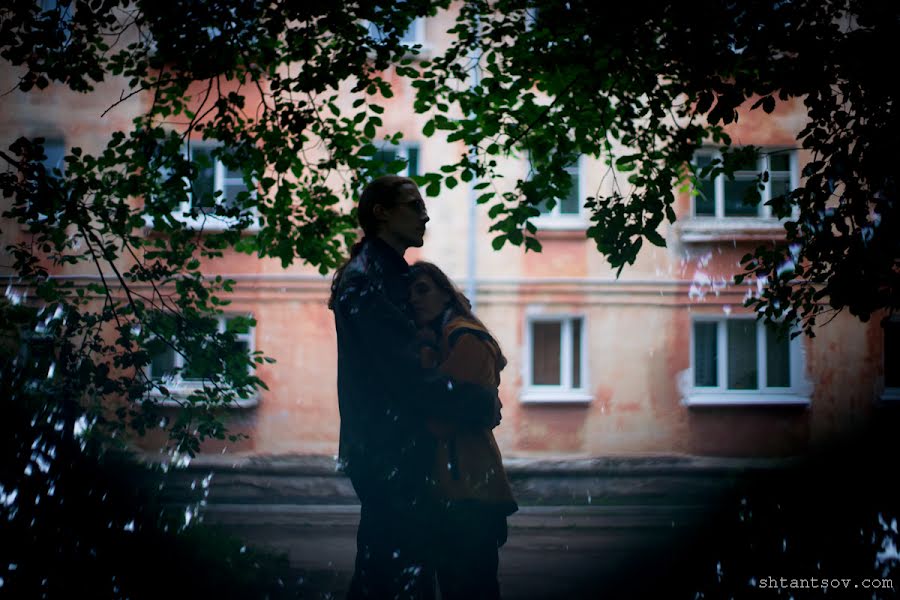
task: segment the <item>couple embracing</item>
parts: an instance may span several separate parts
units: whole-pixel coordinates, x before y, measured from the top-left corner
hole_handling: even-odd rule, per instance
[[[436,265],[420,262],[410,267],[402,256],[409,247],[421,247],[429,216],[420,193],[412,179],[391,175],[374,179],[360,195],[356,216],[365,236],[352,248],[350,260],[334,275],[329,306],[334,312],[338,347],[338,392],[341,421],[339,459],[361,502],[355,567],[348,598],[434,598],[436,580],[444,600],[459,598],[499,598],[498,549],[507,539],[506,517],[517,509],[492,431],[499,424],[501,407],[497,391],[505,359],[496,340],[472,312],[468,301]]]

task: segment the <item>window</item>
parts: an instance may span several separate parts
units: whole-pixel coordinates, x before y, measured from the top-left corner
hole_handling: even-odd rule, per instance
[[[571,184],[565,196],[561,198],[545,199],[536,206],[541,214],[535,220],[535,224],[542,228],[568,228],[585,226],[582,212],[583,198],[582,165],[582,157],[579,157],[565,169],[570,178]],[[529,170],[532,174],[535,169],[529,158]]]
[[[47,12],[59,10],[62,11],[70,11],[72,2],[71,0],[38,0],[37,4],[42,12]]]
[[[408,28],[400,35],[400,41],[407,46],[411,46],[425,43],[424,26],[424,18],[418,17],[413,19]],[[370,37],[375,41],[380,42],[384,40],[385,34],[381,27],[374,23],[368,21],[367,25]]]
[[[147,345],[152,354],[150,363],[147,370],[148,378],[162,382],[175,396],[186,396],[202,385],[203,380],[209,378],[210,374],[203,373],[203,367],[197,366],[185,365],[184,357],[167,344],[152,341]],[[235,332],[235,341],[233,350],[236,355],[244,355],[255,350],[254,344],[255,328],[243,325],[236,319],[237,315],[220,315],[217,320],[218,332],[223,333],[228,330]],[[254,405],[256,400],[251,398],[247,400],[238,400],[238,405]],[[241,315],[245,318],[250,315]]]
[[[73,18],[74,9],[72,0],[38,0],[36,3],[42,14],[41,17],[53,19],[56,25],[56,29],[63,32],[67,41],[71,35],[70,28],[70,24]]]
[[[764,205],[768,200],[791,191],[799,184],[796,178],[796,153],[792,151],[763,150],[756,161],[742,165],[735,171],[733,180],[721,174],[711,179],[707,178],[700,181],[693,197],[693,207],[692,214],[696,217],[740,218],[753,217],[771,217],[770,207]],[[745,193],[757,185],[759,172],[769,171],[769,180],[764,183],[764,189],[760,191],[761,201],[758,205],[749,205],[744,202]],[[696,153],[695,163],[698,168],[707,167],[714,159],[722,157],[718,151],[706,150]]]
[[[884,400],[900,400],[900,319],[892,318],[886,322],[883,331],[884,346],[883,351],[884,389],[880,399]]]
[[[756,404],[767,403],[790,404],[808,404],[808,391],[802,379],[802,352],[799,340],[779,337],[778,332],[752,316],[725,319],[697,317],[692,323],[691,348],[691,374],[685,401],[689,404]]]
[[[195,163],[198,170],[197,176],[191,183],[191,205],[204,210],[210,210],[219,205],[231,208],[236,204],[239,192],[247,191],[241,171],[228,169],[220,160],[213,158],[212,152],[217,146],[216,144],[200,143],[191,143],[188,148],[190,160]],[[220,197],[215,197],[215,192],[221,192]]]
[[[522,398],[523,402],[585,402],[591,400],[587,392],[584,323],[583,316],[538,315],[529,317],[526,323],[525,388]]]
[[[179,210],[180,215],[190,213],[192,209],[198,209],[199,215],[179,217],[195,226],[210,229],[226,227],[235,222],[235,219],[218,214],[239,205],[239,194],[248,190],[243,178],[242,171],[229,169],[217,158],[213,157],[213,152],[219,145],[215,143],[203,142],[190,142],[186,148],[187,157],[194,163],[198,175],[189,184],[188,202],[182,204]]]
[[[414,144],[402,144],[398,145],[386,145],[379,147],[372,159],[377,164],[372,175],[379,175],[395,173],[399,175],[410,177],[419,175],[419,167],[420,155],[419,146]],[[397,168],[403,166],[398,172]],[[402,165],[399,161],[403,161]]]

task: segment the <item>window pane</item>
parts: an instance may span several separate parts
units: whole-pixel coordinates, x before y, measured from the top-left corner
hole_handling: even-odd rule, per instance
[[[186,364],[182,372],[182,376],[184,380],[190,380],[211,379],[214,372],[215,364],[215,359],[208,352],[198,351],[194,356],[190,357],[190,362]]]
[[[885,387],[900,387],[900,322],[890,321],[886,325],[884,331],[884,359]]]
[[[552,213],[554,209],[550,206],[550,202],[548,199],[544,199],[539,203],[537,207],[541,215],[548,215]],[[554,208],[556,205],[554,203]]]
[[[729,389],[758,389],[756,323],[753,319],[734,319],[727,321],[727,335],[728,385]]]
[[[702,216],[715,216],[715,190],[714,181],[707,179],[702,180],[698,189],[698,194],[694,197],[695,207],[695,215]]]
[[[244,175],[242,169],[233,169],[223,166],[224,174],[225,179],[235,179],[243,181],[243,177]]]
[[[580,193],[578,187],[578,168],[577,165],[566,170],[570,173],[571,185],[567,194],[560,202],[560,214],[571,215],[577,215],[579,212],[579,206],[581,202]]]
[[[787,335],[783,339],[779,339],[777,332],[767,326],[766,331],[766,385],[769,387],[790,387],[790,363],[789,340]]]
[[[419,173],[419,168],[418,164],[419,160],[419,148],[414,146],[407,147],[407,176],[417,176]]]
[[[749,171],[756,172],[758,169],[758,164],[757,159],[748,157],[743,159],[743,161],[736,164],[734,169],[735,173],[742,171]]]
[[[724,182],[724,192],[725,216],[757,216],[759,211],[758,204],[754,205],[748,205],[744,203],[744,196],[750,190],[754,189],[757,185],[757,181],[755,177],[752,179],[737,179],[733,181],[726,178]]]
[[[377,150],[372,159],[377,163],[373,166],[377,174],[392,174],[396,171],[390,169],[392,163],[398,160],[398,154],[396,149],[388,147],[389,148],[382,148]]]
[[[230,207],[239,206],[237,197],[240,192],[246,191],[246,186],[241,182],[239,183],[229,183],[224,186],[224,192],[222,198],[222,202],[224,206],[230,208]]]
[[[417,27],[418,19],[413,19],[406,31],[405,30],[401,36],[401,42],[410,43],[417,43],[421,41],[417,37]]]
[[[419,18],[414,18],[410,25],[401,35],[400,38],[401,42],[409,44],[423,42],[417,38],[417,30],[416,26],[419,21]],[[385,32],[378,26],[374,23],[370,22],[368,24],[368,32],[370,37],[377,42],[383,42],[386,38]]]
[[[46,139],[44,145],[44,153],[46,157],[42,162],[48,174],[52,174],[54,169],[58,169],[64,173],[64,167],[65,145],[63,141],[58,139]]]
[[[159,379],[173,374],[175,369],[175,351],[169,347],[161,351],[153,353],[150,365],[150,375],[151,379]]]
[[[771,197],[775,197],[782,196],[792,191],[792,188],[789,174],[785,173],[777,173],[773,174],[770,174],[771,184]]]
[[[582,319],[578,318],[572,320],[572,350],[571,354],[572,358],[572,387],[576,389],[581,388],[581,351]]]
[[[230,317],[225,320],[225,330],[233,332],[237,335],[246,335],[250,333],[249,317]]]
[[[717,364],[718,359],[717,344],[717,322],[694,322],[694,370],[696,386],[709,386],[714,387],[718,385],[717,376],[718,369]]]
[[[379,27],[373,22],[368,22],[368,28],[369,36],[374,40],[380,42],[384,40],[384,35]]]
[[[560,369],[561,349],[561,322],[537,322],[532,324],[532,376],[534,385],[561,385]]]
[[[232,349],[225,361],[226,369],[231,370],[236,370],[237,365],[243,364],[245,358],[249,351],[249,344],[243,340],[237,340],[232,345]],[[252,368],[248,367],[248,372],[252,370]]]
[[[389,164],[397,159],[397,153],[396,149],[390,148],[383,148],[378,150],[377,150],[374,156],[374,160],[376,160],[382,163]]]
[[[768,170],[771,172],[782,171],[786,172],[790,171],[790,155],[786,152],[776,153],[768,156]]]
[[[193,161],[198,174],[192,183],[192,203],[194,207],[210,208],[215,205],[214,195],[215,189],[215,162],[211,156],[211,148],[201,147],[193,147],[191,153]]]
[[[713,180],[709,178],[703,178],[698,181],[697,195],[694,198],[695,215],[702,216],[715,216],[715,188]],[[696,163],[699,168],[707,167],[710,163],[713,157],[706,155],[701,155],[696,158]]]

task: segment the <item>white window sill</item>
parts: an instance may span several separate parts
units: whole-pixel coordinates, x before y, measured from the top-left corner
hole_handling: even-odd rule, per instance
[[[433,47],[430,43],[422,42],[402,42],[400,43],[408,49],[400,59],[427,60],[431,60],[433,56]],[[368,59],[371,60],[376,57],[376,53],[370,49],[366,53]],[[421,45],[418,54],[413,54],[411,46]]]
[[[883,402],[888,402],[892,403],[896,402],[900,402],[900,388],[885,388],[879,396],[879,400]]]
[[[213,215],[198,218],[183,216],[179,211],[173,214],[174,219],[182,223],[188,228],[212,232],[226,231],[237,224],[237,219],[231,218],[220,217]],[[260,229],[258,217],[252,224],[243,230],[245,233],[257,233]],[[154,224],[153,217],[144,214],[144,221],[145,227],[149,230],[154,229]]]
[[[412,58],[418,60],[431,60],[433,52],[433,47],[430,43],[423,41],[404,42],[405,47],[410,48],[405,54],[404,58]],[[410,47],[420,45],[419,54],[413,54]]]
[[[742,241],[765,241],[785,238],[784,221],[771,217],[726,217],[696,216],[680,222],[676,226],[682,242]]]
[[[575,215],[571,216],[549,216],[535,217],[531,219],[532,222],[538,230],[561,231],[581,231],[585,230],[589,227],[589,223],[580,215]]]
[[[591,403],[592,397],[588,394],[581,391],[545,390],[532,390],[523,391],[520,396],[520,402],[524,404],[582,404]]]
[[[763,405],[777,405],[810,406],[810,397],[804,394],[787,392],[781,393],[760,392],[755,390],[747,391],[727,391],[705,392],[694,391],[682,398],[682,404],[689,406],[740,406]]]
[[[185,400],[193,393],[203,389],[202,383],[188,382],[179,382],[177,383],[163,383],[162,385],[168,389],[172,397],[167,397],[160,393],[158,389],[151,390],[149,394],[150,398],[156,402],[159,406],[166,407],[180,407],[182,403],[178,400]],[[258,395],[254,395],[249,398],[243,399],[237,399],[222,405],[225,408],[252,408],[258,406],[259,402]]]
[[[222,231],[227,230],[233,227],[238,223],[238,219],[221,217],[209,215],[205,218],[195,218],[189,217],[179,218],[179,220],[189,227],[197,230],[210,231]],[[258,221],[243,230],[245,231],[259,231]]]

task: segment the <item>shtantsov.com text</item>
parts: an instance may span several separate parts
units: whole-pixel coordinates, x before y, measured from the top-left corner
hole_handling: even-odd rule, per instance
[[[756,584],[759,589],[784,590],[816,589],[827,590],[831,589],[842,590],[877,590],[881,589],[894,590],[892,579],[888,578],[820,577],[809,577],[808,578],[761,576]]]

